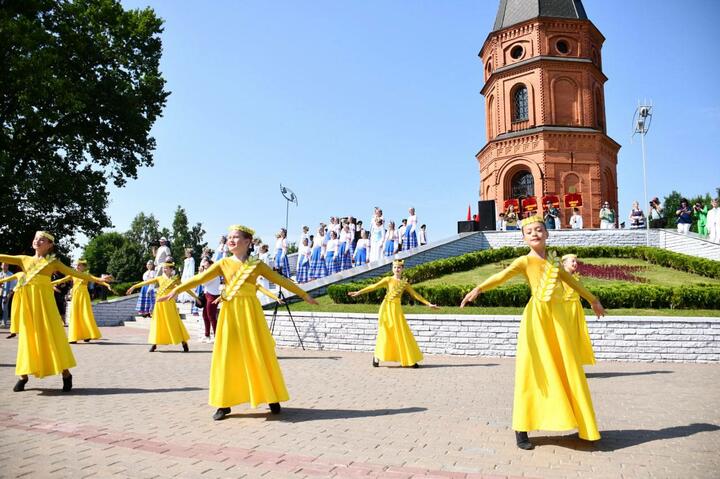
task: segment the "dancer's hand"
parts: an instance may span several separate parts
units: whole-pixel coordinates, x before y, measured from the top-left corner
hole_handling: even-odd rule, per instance
[[[311,296],[305,301],[308,303],[313,305],[317,305],[319,304],[317,300]],[[282,304],[282,301],[281,302]]]
[[[352,291],[354,292],[348,292],[348,296],[353,297],[355,297],[359,295],[360,294],[356,291]]]
[[[163,302],[168,300],[175,299],[175,297],[178,295],[171,293],[170,293],[156,299],[159,302]]]
[[[597,300],[591,304],[591,306],[593,310],[597,317],[598,318],[605,316],[605,310],[599,300]]]
[[[131,286],[131,287],[127,289],[126,294],[126,295],[130,295],[134,289],[135,288]]]
[[[432,309],[440,309],[439,306],[438,306],[434,304],[429,304],[428,307]]]
[[[219,304],[222,300],[222,296],[220,295],[211,303],[214,304]]]
[[[461,308],[463,308],[469,303],[473,302],[481,292],[477,287],[473,289],[468,293],[466,295],[463,299],[460,305]]]

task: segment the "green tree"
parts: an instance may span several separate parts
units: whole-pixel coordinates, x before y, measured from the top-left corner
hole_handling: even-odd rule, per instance
[[[188,225],[188,218],[185,209],[180,206],[178,206],[175,212],[172,225],[171,249],[173,258],[175,259],[176,266],[179,270],[185,257],[184,249],[192,246],[192,240],[190,231]]]
[[[139,245],[126,239],[123,245],[112,253],[108,266],[108,272],[113,275],[116,282],[125,282],[140,281],[145,270],[144,265],[145,261],[143,258],[141,249]]]
[[[196,265],[198,265],[204,248],[207,247],[208,243],[204,241],[204,236],[206,232],[202,227],[202,224],[198,222],[190,231],[190,244],[193,249],[193,256],[196,262]]]
[[[162,21],[152,9],[124,10],[119,0],[4,0],[0,10],[0,176],[3,180],[0,196],[0,251],[25,251],[36,229],[49,229],[59,239],[72,243],[78,231],[92,237],[111,224],[106,212],[108,182],[121,188],[129,178],[137,178],[138,167],[152,166],[155,141],[149,132],[165,106],[168,95],[160,70]]]
[[[90,240],[84,249],[83,257],[87,260],[89,269],[95,274],[104,274],[110,271],[109,266],[115,252],[119,250],[128,243],[127,238],[122,234],[115,232],[108,232],[96,236]]]
[[[157,243],[160,237],[159,228],[159,223],[153,214],[146,215],[141,211],[133,220],[129,229],[126,234],[127,237],[130,241],[138,246],[140,251],[143,263],[153,258],[152,250],[152,246]]]

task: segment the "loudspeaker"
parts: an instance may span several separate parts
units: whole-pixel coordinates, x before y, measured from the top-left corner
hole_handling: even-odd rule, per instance
[[[487,231],[496,229],[495,206],[495,201],[491,200],[482,200],[478,202],[479,222],[479,231]]]
[[[479,223],[478,223],[474,221],[458,221],[458,233],[462,233],[478,231],[478,229]]]

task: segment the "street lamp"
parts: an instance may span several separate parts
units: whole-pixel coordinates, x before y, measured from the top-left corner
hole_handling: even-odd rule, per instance
[[[286,200],[286,214],[285,229],[287,232],[288,226],[289,204],[293,203],[298,207],[298,202],[297,197],[293,191],[286,187],[280,184],[280,191],[283,196]]]
[[[640,133],[641,139],[643,174],[644,196],[644,206],[648,205],[646,170],[646,155],[644,138],[648,131],[652,120],[652,105],[644,104],[637,107],[634,115],[633,124],[633,136]],[[649,246],[649,235],[650,219],[648,216],[645,221],[646,227],[646,246]]]

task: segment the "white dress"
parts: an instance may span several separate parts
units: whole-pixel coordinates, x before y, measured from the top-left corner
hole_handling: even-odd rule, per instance
[[[380,260],[382,256],[384,244],[385,231],[384,227],[380,225],[373,224],[371,228],[370,237],[370,245],[369,260],[370,262]]]
[[[184,282],[191,278],[195,275],[195,259],[191,257],[184,260],[182,276],[181,277],[182,282]],[[193,297],[188,294],[184,292],[179,295],[177,301],[183,303],[194,302]]]

